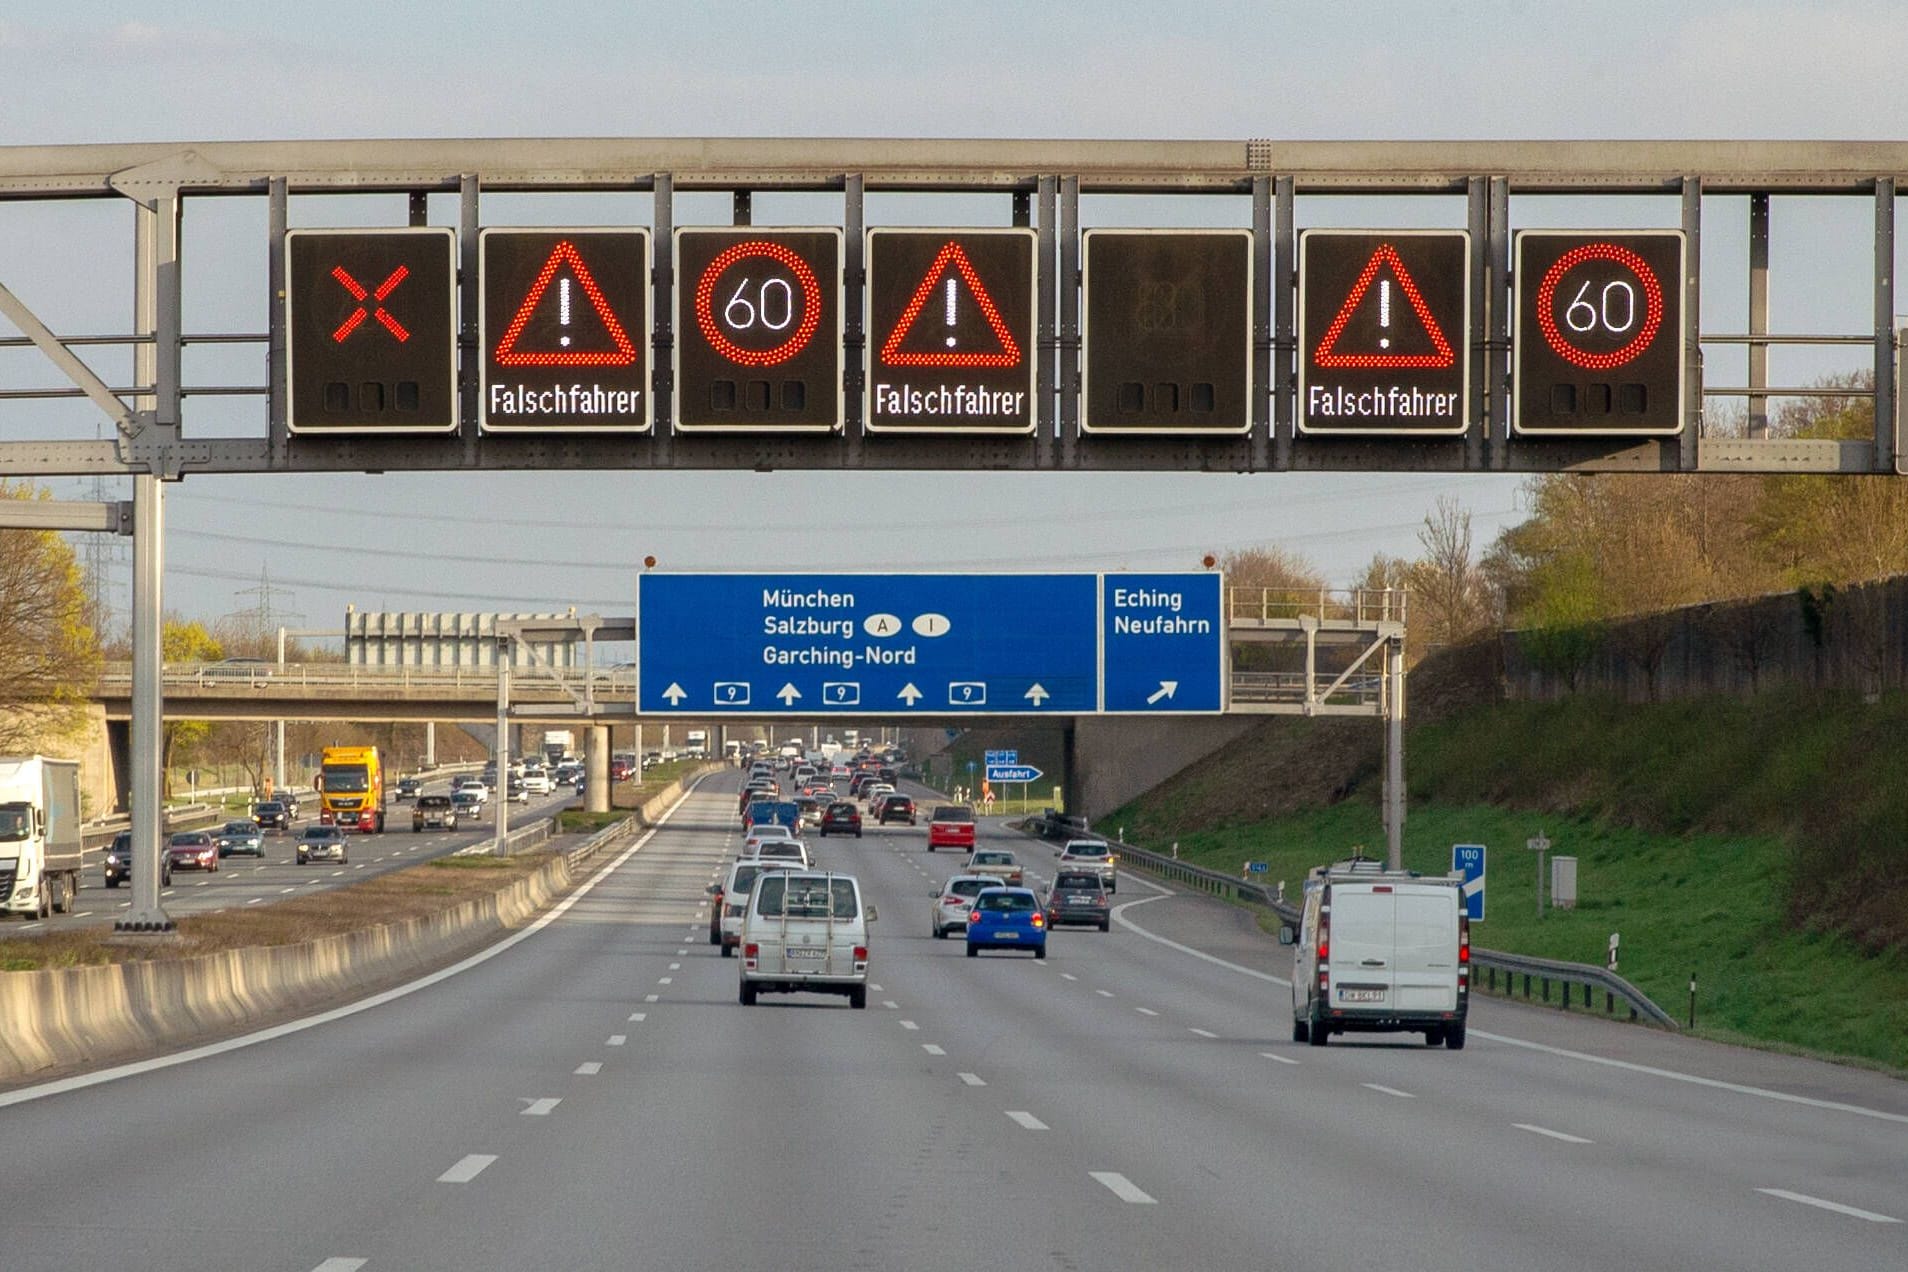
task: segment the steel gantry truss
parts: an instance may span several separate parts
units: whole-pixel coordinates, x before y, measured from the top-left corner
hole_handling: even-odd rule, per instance
[[[0,147],[0,202],[123,198],[134,207],[133,331],[57,336],[0,280],[0,313],[20,332],[0,345],[37,347],[67,384],[0,390],[0,401],[85,396],[115,425],[109,440],[27,436],[0,424],[0,475],[132,475],[135,901],[123,926],[137,931],[170,926],[158,901],[162,483],[196,473],[629,469],[897,469],[967,471],[1897,472],[1903,451],[1892,267],[1897,183],[1908,175],[1908,142],[1517,141],[1377,142],[642,138],[159,143]],[[655,242],[669,244],[678,193],[728,192],[735,224],[749,224],[754,193],[825,192],[841,197],[845,429],[827,435],[674,434],[668,424],[673,255],[659,249],[653,270],[655,430],[645,435],[480,434],[476,426],[478,236],[486,193],[649,193]],[[1482,422],[1451,439],[1309,437],[1295,430],[1297,197],[1313,195],[1462,196],[1471,243],[1469,418]],[[1682,432],[1665,438],[1516,438],[1510,430],[1512,202],[1521,195],[1671,196],[1688,243]],[[1245,201],[1253,241],[1253,391],[1250,431],[1229,437],[1106,436],[1081,433],[1081,195],[1199,195]],[[456,199],[460,429],[450,435],[315,437],[288,431],[283,247],[292,195],[407,195],[409,224],[425,224],[431,194]],[[1000,195],[1013,223],[1037,230],[1037,424],[1029,437],[869,435],[862,372],[866,199],[890,193]],[[1766,299],[1770,196],[1830,194],[1873,202],[1872,327],[1865,332],[1772,336]],[[184,331],[181,225],[189,203],[232,196],[267,200],[267,331]],[[1849,344],[1872,350],[1873,390],[1876,418],[1872,439],[1770,439],[1765,410],[1770,396],[1820,391],[1767,384],[1767,349],[1780,344]],[[1701,231],[1705,198],[1746,197],[1750,213],[1748,332],[1706,332],[1700,323]],[[260,384],[183,384],[181,354],[188,342],[262,346],[267,375]],[[257,396],[267,404],[252,435],[194,436],[184,405],[196,396]],[[1748,384],[1704,386],[1704,345],[1746,346]],[[1720,395],[1749,400],[1748,437],[1706,434],[1702,403]],[[108,386],[75,351],[95,345],[133,349],[132,385]],[[69,528],[126,531],[123,505],[72,509]]]

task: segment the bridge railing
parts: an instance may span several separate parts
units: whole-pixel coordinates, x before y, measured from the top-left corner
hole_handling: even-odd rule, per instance
[[[1368,625],[1379,622],[1405,623],[1408,592],[1404,589],[1356,588],[1352,589],[1255,587],[1239,586],[1228,588],[1227,617],[1230,625],[1237,626],[1315,618],[1323,623]]]
[[[495,665],[466,667],[363,665],[340,663],[166,663],[161,681],[166,690],[363,691],[496,692],[497,672]],[[633,695],[636,686],[634,669],[545,668],[531,665],[511,668],[512,692],[565,688],[580,690],[588,682],[599,696]],[[131,662],[109,662],[102,667],[99,682],[102,693],[131,692]]]

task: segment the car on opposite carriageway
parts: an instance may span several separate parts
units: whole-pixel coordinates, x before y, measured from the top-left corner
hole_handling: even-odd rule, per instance
[[[296,843],[295,856],[297,864],[302,865],[321,858],[335,861],[341,865],[348,863],[348,846],[343,832],[337,826],[308,826]]]
[[[261,859],[264,854],[262,829],[250,818],[228,820],[215,835],[220,857],[227,857],[240,852]]]

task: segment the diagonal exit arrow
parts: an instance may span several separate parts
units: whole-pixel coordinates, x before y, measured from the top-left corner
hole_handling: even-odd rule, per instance
[[[910,681],[896,696],[906,702],[907,706],[914,707],[924,694]]]
[[[786,683],[783,687],[775,696],[782,700],[785,705],[791,705],[796,700],[802,697],[799,691],[790,683]]]
[[[1159,682],[1160,688],[1146,699],[1147,705],[1155,704],[1163,699],[1171,699],[1174,695],[1178,686],[1178,681],[1163,680]]]
[[[679,706],[683,699],[689,695],[678,683],[672,682],[668,688],[660,695],[673,706]]]

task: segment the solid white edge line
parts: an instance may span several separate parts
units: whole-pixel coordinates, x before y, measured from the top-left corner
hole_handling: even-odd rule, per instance
[[[461,1159],[438,1177],[436,1182],[449,1183],[464,1183],[472,1181],[499,1158],[495,1155],[481,1154],[470,1154]]]
[[[461,961],[420,978],[348,1005],[244,1035],[168,1055],[129,1063],[0,1094],[0,1109],[222,1054],[281,1038],[378,1007],[439,983],[498,956],[549,926],[640,850],[666,825],[670,818],[688,802],[705,779],[700,778],[636,842],[530,925]]]
[[[1900,1114],[1837,1101],[1824,1100],[1565,1049],[1470,1027],[1468,1036],[1560,1057],[1769,1100],[1846,1113],[1898,1124],[1908,1124],[1908,1114]],[[1272,975],[1176,942],[1145,929],[1123,915],[1126,909],[1177,894],[1136,876],[1133,880],[1155,890],[1159,895],[1117,905],[1111,914],[1126,928],[1146,939],[1209,963],[1259,980],[1290,987],[1290,978]]]
[[[1769,1188],[1757,1188],[1760,1193],[1880,1224],[1900,1224],[1902,1220],[1862,1209],[1786,1190]]]
[[[1132,1204],[1157,1204],[1156,1199],[1140,1189],[1119,1172],[1089,1171],[1090,1177],[1114,1193],[1120,1200]]]
[[[1513,1123],[1514,1128],[1523,1130],[1535,1134],[1568,1143],[1583,1145],[1594,1144],[1593,1140],[1531,1124]]]

